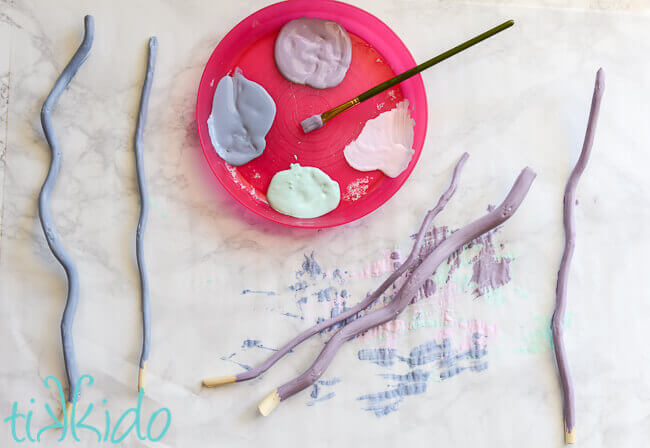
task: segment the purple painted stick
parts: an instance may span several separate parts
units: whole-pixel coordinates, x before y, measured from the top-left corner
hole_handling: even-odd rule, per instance
[[[394,300],[384,307],[357,319],[335,333],[327,343],[311,367],[298,377],[281,386],[272,392],[259,404],[258,409],[261,414],[266,416],[282,401],[313,384],[326,370],[339,348],[348,340],[374,327],[395,319],[408,305],[428,278],[434,273],[439,265],[465,244],[503,223],[513,215],[525,197],[536,175],[530,168],[525,168],[518,177],[504,201],[497,207],[487,214],[452,234],[435,248],[412,273],[408,280],[401,288]]]
[[[575,425],[575,414],[573,386],[568,366],[563,338],[563,327],[565,315],[568,278],[569,269],[575,246],[575,220],[574,216],[575,200],[575,191],[579,180],[586,167],[592,149],[594,137],[604,86],[604,73],[601,67],[597,73],[585,138],[580,156],[568,180],[565,191],[564,202],[565,247],[558,273],[556,291],[556,304],[552,322],[552,329],[555,353],[563,392],[563,406],[565,429],[565,443],[574,444],[576,440]]]
[[[403,264],[396,270],[371,294],[358,304],[346,311],[332,318],[315,325],[301,333],[286,344],[255,368],[241,374],[209,378],[204,379],[203,383],[207,387],[213,387],[224,384],[249,380],[257,377],[266,371],[295,347],[310,337],[322,331],[355,315],[368,307],[378,299],[386,290],[392,284],[405,272],[416,263],[427,231],[436,215],[440,213],[452,197],[456,190],[460,173],[470,154],[464,153],[455,166],[449,187],[443,194],[434,208],[429,211],[422,223],[410,254]]]

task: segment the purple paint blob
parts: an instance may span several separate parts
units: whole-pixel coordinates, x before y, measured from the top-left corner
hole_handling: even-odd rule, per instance
[[[284,25],[276,39],[274,54],[277,67],[281,74],[288,80],[298,84],[305,84],[318,89],[323,89],[337,86],[344,78],[351,63],[351,40],[344,28],[336,22],[319,19],[301,18],[289,22]]]
[[[477,295],[482,295],[491,289],[496,289],[508,283],[511,279],[509,268],[510,259],[504,258],[497,260],[489,256],[481,257],[473,264],[473,273],[471,281],[477,284],[476,291]]]
[[[428,297],[434,294],[436,290],[436,284],[431,279],[427,279],[425,282],[424,287],[424,293],[426,297]]]

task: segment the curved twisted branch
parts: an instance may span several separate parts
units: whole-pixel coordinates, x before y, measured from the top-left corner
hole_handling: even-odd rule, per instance
[[[136,257],[140,281],[142,316],[142,346],[139,366],[138,391],[144,388],[145,384],[146,364],[149,356],[151,335],[150,324],[151,326],[149,291],[148,281],[144,257],[144,244],[143,240],[148,214],[149,202],[146,189],[146,178],[144,170],[143,151],[143,136],[147,113],[148,104],[154,72],[157,48],[157,38],[152,36],[149,40],[147,68],[142,91],[134,140],[137,178],[140,201],[140,212],[136,235]]]
[[[261,414],[266,416],[282,401],[313,384],[325,371],[341,346],[348,340],[374,327],[395,319],[408,305],[428,278],[434,273],[439,265],[461,247],[479,236],[503,223],[513,215],[525,197],[536,175],[530,168],[525,168],[521,173],[504,201],[497,207],[484,216],[455,232],[437,246],[422,262],[413,272],[407,281],[401,288],[394,300],[384,307],[363,316],[337,331],[329,340],[311,367],[299,376],[276,389],[263,400],[258,407]]]
[[[555,353],[563,394],[563,408],[565,428],[565,442],[572,445],[576,441],[575,426],[575,414],[573,386],[566,357],[566,352],[563,339],[563,327],[565,315],[568,278],[569,269],[575,246],[575,219],[574,215],[575,201],[575,193],[578,182],[585,169],[592,149],[594,137],[604,86],[604,73],[601,67],[597,73],[587,128],[580,157],[569,178],[565,190],[564,205],[565,246],[558,273],[556,291],[556,304],[552,322],[552,329]]]
[[[456,190],[460,173],[469,155],[468,153],[464,153],[455,166],[449,187],[441,196],[436,206],[427,213],[416,236],[411,252],[403,264],[396,270],[373,292],[355,306],[332,318],[315,325],[299,334],[255,368],[240,374],[220,377],[206,378],[203,382],[205,386],[210,387],[253,379],[265,372],[279,360],[299,344],[314,335],[354,316],[374,303],[391,285],[417,262],[427,229],[431,226],[433,220],[447,204]]]
[[[41,112],[41,121],[44,133],[52,154],[48,173],[40,192],[38,201],[40,221],[48,244],[53,254],[65,270],[67,281],[67,294],[66,303],[61,322],[61,334],[68,387],[68,409],[74,400],[78,399],[78,392],[76,388],[79,376],[73,342],[72,327],[78,302],[79,279],[76,266],[71,258],[64,248],[54,225],[50,211],[49,198],[59,172],[61,163],[61,149],[56,137],[51,118],[51,113],[59,98],[78,70],[87,58],[91,48],[94,36],[94,18],[88,14],[84,20],[85,29],[82,43],[55,83],[44,103]]]

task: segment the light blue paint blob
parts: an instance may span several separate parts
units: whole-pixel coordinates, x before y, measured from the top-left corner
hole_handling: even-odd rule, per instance
[[[212,144],[218,155],[231,165],[238,166],[245,164],[262,154],[266,146],[265,137],[272,125],[276,112],[275,102],[262,86],[245,78],[237,68],[233,76],[227,75],[220,80],[215,91],[211,113],[207,121],[208,129]]]

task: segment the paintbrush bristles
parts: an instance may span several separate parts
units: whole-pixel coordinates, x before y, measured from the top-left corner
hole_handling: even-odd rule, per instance
[[[300,123],[304,133],[306,134],[323,126],[323,121],[320,115],[318,114],[307,118]]]

